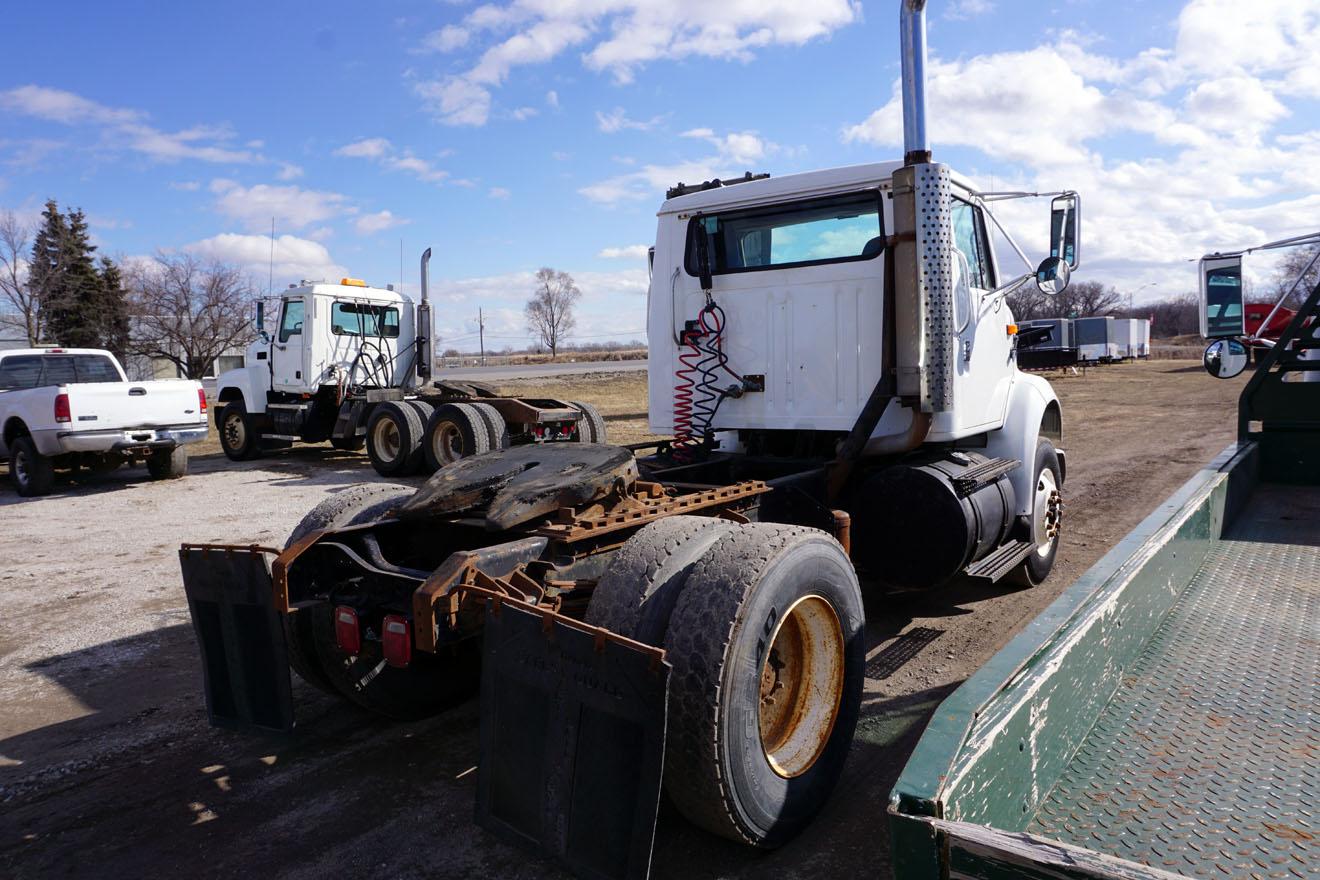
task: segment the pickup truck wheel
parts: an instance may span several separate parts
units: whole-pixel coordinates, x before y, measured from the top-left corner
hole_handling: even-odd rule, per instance
[[[147,466],[148,472],[152,479],[158,480],[182,477],[187,473],[188,465],[188,454],[185,446],[177,445],[171,448],[152,451],[147,460]]]
[[[478,413],[485,423],[489,440],[489,449],[494,450],[505,450],[511,446],[510,434],[507,423],[501,413],[493,406],[489,404],[468,404]]]
[[[475,407],[468,404],[445,404],[435,409],[427,425],[424,452],[429,465],[436,470],[461,459],[490,451],[491,439],[487,424]]]
[[[634,534],[614,556],[593,591],[585,616],[585,622],[650,645],[662,645],[671,613],[695,563],[713,543],[735,529],[735,523],[712,517],[678,515],[661,519],[647,525]]]
[[[226,403],[220,416],[218,430],[221,447],[228,458],[235,461],[251,460],[259,456],[261,451],[258,433],[241,400],[234,400]]]
[[[423,425],[416,410],[405,401],[388,401],[377,406],[368,421],[366,444],[368,455],[375,470],[383,476],[405,476],[415,473],[421,463],[422,454]]]
[[[1062,476],[1057,454],[1052,444],[1046,439],[1038,440],[1034,465],[1035,475],[1032,512],[1028,525],[1029,537],[1036,545],[1036,549],[1024,563],[1004,578],[1007,582],[1027,587],[1034,587],[1044,582],[1051,572],[1059,547],[1063,505],[1061,493]]]
[[[54,479],[54,469],[50,460],[39,453],[30,437],[24,436],[15,439],[11,445],[11,455],[9,464],[12,481],[19,495],[25,497],[34,497],[48,494],[52,490]]]
[[[570,401],[570,405],[579,411],[582,415],[578,422],[578,442],[603,444],[607,442],[607,436],[606,423],[596,407],[590,403]]]
[[[859,712],[864,673],[863,602],[854,569],[842,547],[826,533],[803,527],[755,523],[739,526],[709,548],[690,573],[669,622],[664,644],[673,665],[669,703],[669,741],[664,772],[666,790],[682,814],[699,826],[720,835],[765,848],[778,846],[803,829],[823,806],[843,770]]]
[[[377,483],[361,483],[347,488],[325,499],[305,515],[292,532],[284,545],[286,549],[313,531],[343,526],[386,501],[400,502],[414,491],[411,487]],[[334,611],[328,602],[283,616],[287,652],[290,668],[307,683],[331,695],[341,696],[341,692],[326,674],[321,665],[316,646],[313,619],[318,614],[329,616]]]

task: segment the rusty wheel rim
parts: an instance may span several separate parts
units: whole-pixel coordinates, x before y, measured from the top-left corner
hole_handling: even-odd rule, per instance
[[[381,458],[387,461],[394,461],[399,457],[402,445],[399,429],[391,418],[382,418],[377,422],[373,434],[373,445]]]
[[[776,774],[784,778],[792,778],[803,774],[815,764],[827,745],[840,708],[844,675],[844,639],[838,616],[829,602],[819,595],[809,595],[796,600],[778,622],[760,672],[759,730],[762,749],[769,764]]]
[[[438,424],[432,436],[433,447],[437,460],[443,464],[452,463],[462,458],[462,439],[459,429],[454,423],[445,421]]]

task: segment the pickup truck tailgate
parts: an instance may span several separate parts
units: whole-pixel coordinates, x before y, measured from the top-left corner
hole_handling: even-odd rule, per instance
[[[142,427],[162,427],[205,422],[205,415],[201,410],[197,384],[184,380],[159,380],[146,382],[98,383],[69,384],[61,389],[69,396],[71,416],[69,429],[74,431],[128,429]]]

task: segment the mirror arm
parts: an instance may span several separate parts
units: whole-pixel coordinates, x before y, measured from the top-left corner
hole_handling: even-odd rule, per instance
[[[1010,244],[1030,272],[1034,277],[1035,269],[1030,260],[1012,236],[998,220],[990,209],[985,206],[984,211],[985,215],[990,217],[995,226]]]
[[[1025,274],[1006,284],[1001,286],[985,295],[984,301],[988,304],[992,302],[997,298],[1003,298],[1015,291],[1026,283],[1026,282],[1035,278],[1035,271]]]

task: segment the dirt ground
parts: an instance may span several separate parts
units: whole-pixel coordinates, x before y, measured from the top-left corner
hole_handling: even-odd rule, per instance
[[[280,544],[305,511],[328,494],[375,476],[362,457],[307,446],[236,466],[214,452],[194,457],[191,476],[170,483],[149,483],[140,469],[59,487],[50,498],[27,501],[0,487],[0,828],[0,876],[17,878],[141,876],[182,870],[194,876],[505,878],[558,876],[552,868],[471,825],[477,744],[475,700],[435,719],[409,724],[380,721],[294,680],[299,729],[293,738],[264,740],[207,727],[197,657],[174,553],[182,541]],[[808,877],[890,873],[884,809],[889,791],[934,706],[1182,482],[1232,440],[1235,400],[1243,381],[1212,381],[1194,361],[1154,361],[1092,370],[1085,375],[1052,378],[1063,401],[1068,469],[1064,539],[1053,578],[1035,590],[1013,592],[961,583],[938,594],[900,601],[868,596],[869,665],[865,707],[842,783],[822,815],[804,834],[775,853],[756,852],[700,832],[663,806],[657,835],[653,877]],[[640,375],[517,383],[509,389],[599,401],[610,420],[613,440],[627,442],[645,433],[645,384]],[[926,646],[900,666],[886,650],[902,635]]]

